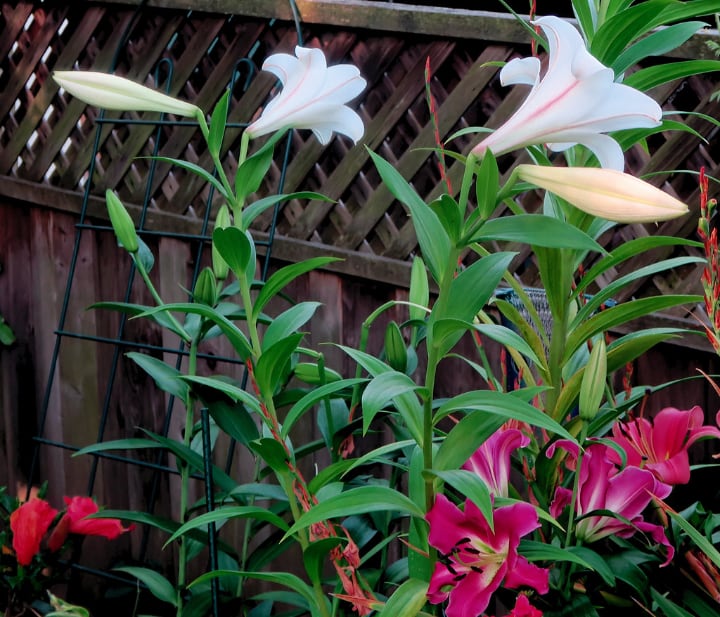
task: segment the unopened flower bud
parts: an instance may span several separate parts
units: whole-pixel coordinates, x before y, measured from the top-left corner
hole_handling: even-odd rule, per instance
[[[556,167],[522,164],[517,166],[516,171],[518,178],[550,191],[584,212],[620,223],[638,223],[662,221],[675,218],[687,213],[688,209],[686,205],[670,195],[648,183],[633,176],[613,169],[574,167]]]
[[[581,419],[588,422],[594,419],[597,413],[604,394],[607,376],[607,352],[604,338],[602,334],[594,343],[582,379],[579,398],[579,414]]]
[[[213,243],[212,250],[212,266],[215,276],[218,281],[223,281],[227,278],[229,271],[229,267],[216,248]],[[214,227],[224,229],[231,225],[229,210],[227,206],[223,205],[218,212]]]
[[[72,95],[91,105],[110,110],[125,111],[152,111],[175,114],[180,116],[195,117],[202,112],[196,105],[180,100],[122,77],[106,73],[87,71],[54,71],[53,76],[54,80],[65,90]]]
[[[136,253],[139,247],[138,236],[132,219],[122,203],[112,190],[108,189],[106,192],[106,202],[108,212],[113,229],[120,245],[126,249],[129,253]]]

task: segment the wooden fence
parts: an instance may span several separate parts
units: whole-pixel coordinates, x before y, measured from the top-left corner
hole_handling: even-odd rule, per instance
[[[119,322],[116,314],[84,309],[96,301],[122,299],[129,263],[108,230],[83,229],[52,390],[45,392],[75,240],[84,187],[91,183],[88,222],[105,223],[104,189],[116,190],[138,221],[155,134],[153,124],[104,124],[95,158],[96,174],[89,178],[98,112],[61,92],[50,77],[52,70],[73,68],[108,70],[116,57],[116,72],[152,85],[158,65],[160,86],[209,110],[236,76],[229,122],[245,124],[274,91],[275,80],[236,61],[247,56],[257,66],[268,53],[291,50],[298,40],[288,2],[277,0],[150,0],[139,11],[133,2],[3,3],[0,30],[0,218],[0,309],[19,339],[11,349],[0,349],[0,441],[3,445],[0,485],[26,480],[41,408],[48,408],[44,438],[80,447],[104,438],[136,435],[137,425],[161,431],[167,403],[142,371],[121,355],[113,365]],[[368,89],[355,103],[366,124],[365,137],[356,147],[341,137],[322,147],[308,132],[294,132],[284,190],[315,189],[335,199],[334,203],[290,201],[280,213],[273,254],[276,264],[329,253],[344,260],[299,280],[290,291],[296,298],[321,300],[325,306],[311,324],[313,346],[328,340],[354,346],[362,320],[384,300],[406,297],[410,259],[418,249],[407,213],[380,184],[365,147],[375,150],[394,164],[424,198],[438,196],[444,189],[432,152],[434,137],[424,93],[424,64],[429,57],[442,139],[467,126],[498,126],[525,96],[522,88],[504,90],[497,81],[497,63],[529,52],[524,30],[506,15],[352,0],[297,0],[305,45],[321,46],[333,62],[353,61],[368,80]],[[183,170],[162,165],[153,178],[149,211],[143,229],[158,258],[153,275],[166,300],[181,299],[197,260],[196,243],[185,236],[200,233],[209,189]],[[711,175],[720,176],[717,130],[698,116],[687,116],[686,123],[706,138],[707,143],[680,132],[667,132],[652,138],[648,153],[638,147],[628,155],[630,169],[685,200],[696,214],[698,194],[694,176],[666,170],[706,167]],[[719,365],[700,336],[662,347],[635,364],[635,382],[655,384],[699,368],[716,373]],[[144,509],[153,473],[128,474],[123,462],[103,461],[95,488],[99,500],[114,507]],[[55,496],[85,492],[92,461],[63,448],[43,448],[42,471]],[[717,80],[702,76],[666,85],[651,93],[668,111],[682,110],[720,116],[720,104],[710,99]],[[193,125],[164,125],[159,139],[160,153],[208,166],[209,158]],[[642,280],[618,298],[699,290],[697,269]],[[658,226],[624,225],[601,239],[606,248],[648,233],[692,236],[696,219],[693,215]],[[713,412],[718,400],[701,379],[652,397],[652,406],[701,404]],[[148,325],[132,320],[123,330],[121,352],[142,344],[165,349],[167,359],[178,342]],[[448,365],[442,387],[448,394],[476,385],[477,379],[466,365]],[[520,253],[513,266],[525,285],[537,285],[537,271],[526,248],[514,246]],[[710,57],[706,33],[695,36],[675,57]],[[201,370],[214,373],[229,350],[216,343],[206,348]],[[240,128],[231,131],[223,147],[223,163],[233,172]],[[697,325],[691,316],[676,313],[655,317],[643,325]],[[347,375],[351,368],[347,357],[328,346],[329,363]],[[159,488],[163,508],[172,509],[173,479],[164,478]],[[281,173],[278,159],[262,192],[274,191]],[[263,239],[270,230],[270,217],[259,217],[254,232]],[[110,409],[107,427],[100,427],[96,410],[107,401]],[[465,153],[474,144],[471,135],[454,140],[453,147]],[[459,189],[462,167],[450,164],[450,184]],[[124,119],[156,120],[157,114],[121,114]],[[507,155],[500,163],[508,170],[522,155]],[[618,277],[643,264],[636,261],[614,273]],[[233,465],[239,475],[248,463],[240,457]],[[372,343],[378,349],[383,330],[377,328]],[[530,195],[525,207],[536,208],[537,197]],[[136,284],[133,297],[142,301],[143,293]],[[125,540],[137,551],[140,539]],[[177,419],[169,430],[177,435]]]

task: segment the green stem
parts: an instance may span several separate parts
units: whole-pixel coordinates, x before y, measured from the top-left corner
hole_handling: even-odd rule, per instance
[[[183,596],[186,585],[188,545],[188,538],[185,534],[179,537],[178,575],[177,580],[177,616],[181,617],[183,612]],[[190,469],[186,461],[181,461],[179,467],[181,485],[180,490],[180,524],[186,523],[189,495]],[[184,403],[186,410],[183,438],[183,444],[187,449],[191,446],[194,421],[194,399],[189,389]],[[197,372],[197,339],[193,337],[190,344],[187,375],[194,376]]]
[[[131,255],[135,265],[152,297],[158,306],[163,306],[165,303],[160,296],[155,287],[149,275],[142,262],[135,252]],[[185,343],[190,343],[192,338],[185,330],[172,314],[168,312],[167,314],[168,318],[175,328],[176,333],[181,336],[181,337]]]
[[[234,191],[225,173],[218,153],[214,152],[211,148],[208,147],[208,152],[210,155],[219,178],[227,194],[228,198],[231,202],[234,215],[236,209],[239,209],[235,203],[234,195]],[[197,119],[202,133],[206,143],[208,143],[209,133],[209,128],[203,112],[199,112],[197,115]]]

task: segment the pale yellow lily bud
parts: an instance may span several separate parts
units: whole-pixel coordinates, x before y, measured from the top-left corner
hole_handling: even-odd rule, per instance
[[[663,221],[682,216],[688,212],[687,206],[667,193],[642,180],[628,174],[611,169],[575,167],[555,167],[520,164],[516,169],[517,177],[555,194],[584,212],[613,221],[623,223],[639,223]]]
[[[203,112],[195,105],[172,97],[122,77],[106,73],[87,71],[55,71],[52,76],[62,88],[72,95],[91,105],[110,110],[125,111],[154,111],[189,117],[195,117]]]

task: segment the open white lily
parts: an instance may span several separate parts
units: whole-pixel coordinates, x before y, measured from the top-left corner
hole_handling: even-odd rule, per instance
[[[631,175],[612,169],[576,167],[555,167],[521,164],[516,167],[515,172],[518,178],[551,192],[587,213],[620,223],[638,223],[664,221],[678,217],[688,212],[687,206],[667,193],[650,184]]]
[[[366,80],[360,76],[358,68],[347,63],[328,67],[322,50],[296,46],[295,51],[297,57],[287,54],[273,54],[266,59],[262,68],[276,75],[284,85],[281,93],[268,103],[259,117],[247,127],[246,132],[252,138],[286,128],[296,128],[311,129],[321,144],[328,144],[334,132],[346,135],[356,143],[364,134],[364,125],[359,115],[345,104],[360,94],[366,86]]]
[[[533,57],[512,60],[503,67],[499,76],[503,85],[518,84],[532,85],[532,89],[520,108],[501,126],[472,149],[475,156],[482,157],[487,148],[497,155],[532,144],[547,144],[552,151],[563,151],[577,144],[583,144],[596,155],[602,167],[624,170],[624,160],[621,148],[617,142],[605,133],[623,129],[655,127],[659,125],[662,111],[659,105],[648,96],[628,86],[614,82],[613,71],[602,64],[588,52],[578,31],[570,24],[555,16],[547,16],[533,22],[541,27],[547,37],[549,48],[549,61],[546,73],[540,79],[540,61]]]
[[[54,71],[53,76],[54,80],[65,90],[72,95],[91,105],[110,110],[125,111],[152,111],[168,113],[186,117],[195,117],[202,113],[196,105],[180,100],[122,77],[111,74],[89,71]]]

